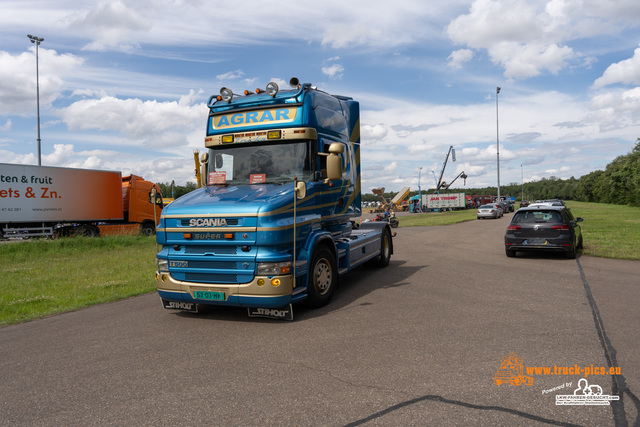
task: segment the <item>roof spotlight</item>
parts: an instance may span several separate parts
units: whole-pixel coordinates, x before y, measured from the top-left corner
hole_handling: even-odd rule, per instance
[[[269,82],[266,87],[266,91],[270,96],[275,97],[278,92],[278,85],[274,82]]]
[[[233,92],[229,89],[225,87],[224,87],[220,89],[220,94],[223,100],[229,103],[231,100],[233,96]]]

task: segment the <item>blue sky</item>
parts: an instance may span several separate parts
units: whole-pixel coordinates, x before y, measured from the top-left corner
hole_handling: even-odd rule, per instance
[[[578,177],[606,166],[615,157],[629,153],[640,134],[640,3],[636,0],[453,0],[445,2],[356,0],[344,1],[237,0],[232,2],[189,0],[91,1],[83,0],[47,2],[0,0],[0,163],[37,164],[35,47],[26,36],[32,34],[45,39],[39,50],[42,165],[114,170],[137,174],[154,181],[182,184],[193,179],[193,150],[203,148],[208,98],[224,85],[239,93],[246,89],[264,88],[270,80],[285,86],[292,75],[330,93],[354,97],[361,106],[362,176],[364,192],[380,186],[394,192],[407,185],[416,191],[420,167],[422,190],[435,187],[432,170],[438,176],[450,145],[456,149],[457,162],[448,164],[443,179],[450,180],[464,170],[469,188],[497,185],[496,140],[500,140],[500,184],[553,177]],[[496,89],[502,87],[498,100],[498,130],[496,124]]]

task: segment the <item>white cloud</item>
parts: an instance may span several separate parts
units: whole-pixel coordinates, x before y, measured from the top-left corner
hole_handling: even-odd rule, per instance
[[[640,48],[635,49],[633,57],[610,65],[605,71],[601,77],[594,82],[593,87],[597,89],[604,86],[619,83],[640,85]]]
[[[385,171],[383,172],[394,172],[397,168],[397,162],[394,161],[385,166],[383,170]]]
[[[207,108],[201,104],[189,105],[194,99],[194,92],[176,102],[169,102],[143,101],[139,99],[120,99],[109,96],[97,99],[88,99],[75,102],[65,108],[55,111],[71,131],[90,130],[120,133],[126,137],[134,139],[156,147],[178,146],[187,144],[186,132],[195,128],[200,129],[207,117]]]
[[[471,61],[474,55],[473,50],[469,49],[460,49],[452,52],[448,58],[448,65],[453,68],[457,69],[462,68],[463,63]]]
[[[8,150],[0,150],[0,157],[3,163],[29,164],[37,164],[37,158],[34,153],[18,154]]]
[[[36,105],[36,67],[35,46],[31,52],[24,52],[17,55],[13,55],[4,51],[0,51],[0,114],[22,114],[34,112]],[[39,50],[39,69],[40,103],[41,109],[46,108],[59,97],[64,85],[64,78],[71,73],[74,68],[79,66],[83,63],[83,59],[70,54],[59,55],[55,50],[41,48]]]
[[[139,51],[149,45],[162,46],[209,45],[224,46],[267,45],[276,40],[292,39],[318,43],[330,48],[359,47],[372,48],[405,45],[420,40],[441,38],[441,18],[467,0],[454,0],[445,3],[408,0],[393,3],[383,0],[325,0],[320,4],[290,0],[283,0],[277,3],[254,0],[227,3],[222,8],[200,0],[127,2],[123,0],[110,1],[100,0],[58,0],[54,3],[26,1],[4,3],[0,26],[6,33],[21,27],[46,28],[58,37],[74,37],[83,41],[86,50],[102,51],[119,50],[127,52]],[[272,15],[277,9],[277,21],[287,25],[273,25],[273,20],[264,18]],[[200,27],[207,31],[196,31]],[[300,19],[301,15],[310,19]]]
[[[556,176],[563,173],[570,172],[571,170],[571,168],[567,166],[564,166],[557,169],[549,169],[545,170],[545,173],[551,175]]]
[[[130,51],[139,45],[136,38],[136,33],[149,31],[152,26],[150,22],[141,12],[129,7],[120,1],[100,2],[91,9],[74,13],[68,19],[67,24],[69,28],[91,33],[94,40],[83,48],[89,50],[102,51],[115,48]]]
[[[322,40],[322,45],[336,49],[353,47],[384,48],[405,45],[428,38],[441,38],[441,29],[438,19],[451,9],[457,7],[456,2],[445,3],[437,2],[426,2],[419,0],[407,0],[400,2],[391,2],[383,0],[357,1],[346,2],[339,0],[323,1],[324,21],[321,17],[317,24],[321,28]]]
[[[388,133],[388,129],[382,125],[373,125],[363,124],[361,127],[361,140],[363,143],[370,144],[378,142],[384,140]]]
[[[243,78],[245,74],[242,70],[234,70],[236,71],[231,71],[226,73],[217,75],[216,79],[223,81],[230,80],[235,80]]]
[[[54,144],[54,149],[53,153],[42,155],[42,160],[43,164],[50,165],[61,165],[68,164],[68,160],[75,155],[74,150],[74,146],[71,144]]]
[[[599,94],[593,97],[589,106],[591,111],[586,115],[585,121],[599,127],[600,132],[607,132],[616,131],[635,126],[640,126],[640,86],[629,90],[618,90]]]
[[[428,144],[426,140],[420,141],[422,142],[412,144],[407,147],[408,152],[412,154],[416,154],[422,152],[428,152],[433,150],[434,149],[434,145],[432,144]]]
[[[341,78],[343,74],[344,68],[342,65],[338,64],[334,64],[326,67],[322,67],[322,73],[326,75],[331,78]]]
[[[572,58],[573,52],[571,48],[566,46],[559,46],[555,44],[546,45],[542,43],[531,42],[522,44],[513,42],[502,42],[494,45],[489,51],[493,61],[502,65],[505,69],[504,76],[512,78],[525,78],[539,76],[545,69],[553,74],[557,74],[565,65],[568,60]]]
[[[530,165],[530,176],[544,176],[546,170],[559,171],[566,161],[579,173],[589,172],[627,149],[640,132],[638,98],[637,53],[618,56],[636,48],[640,14],[637,0],[453,0],[445,2],[362,0],[327,0],[321,4],[283,0],[278,3],[278,20],[287,24],[273,27],[273,21],[262,19],[271,2],[255,0],[231,3],[219,9],[199,0],[136,2],[93,0],[42,2],[4,2],[0,22],[5,37],[0,59],[0,144],[9,151],[0,152],[1,161],[33,163],[35,147],[35,51],[24,35],[32,31],[46,39],[40,50],[41,106],[45,154],[67,166],[97,167],[138,173],[150,179],[191,179],[193,165],[190,148],[202,147],[207,111],[203,98],[225,85],[237,92],[263,86],[271,80],[288,89],[289,69],[307,82],[330,81],[330,92],[351,96],[360,102],[363,179],[371,185],[394,187],[390,183],[416,181],[418,166],[428,167],[422,173],[439,168],[450,144],[457,149],[456,174],[462,168],[477,183],[495,183],[495,85],[500,84],[500,129],[502,181],[520,180],[520,164]],[[81,52],[85,57],[58,55],[51,47],[77,52],[81,46],[103,50],[100,54]],[[618,61],[600,76],[587,68],[596,61],[604,70],[609,62]],[[496,81],[495,69],[487,61],[503,69],[510,81]],[[455,176],[450,164],[444,178]],[[623,88],[606,87],[618,83],[629,85]],[[543,75],[527,82],[523,78]],[[592,83],[598,92],[588,92]]]
[[[453,42],[474,49],[486,49],[492,61],[504,67],[505,77],[516,78],[526,78],[540,75],[544,72],[557,73],[571,62],[581,57],[568,43],[577,39],[620,32],[625,27],[637,25],[633,19],[639,15],[637,4],[631,0],[612,1],[580,0],[552,0],[540,2],[531,2],[527,0],[475,0],[467,13],[452,20],[445,31]],[[588,57],[582,61],[581,66],[589,67],[594,58]]]

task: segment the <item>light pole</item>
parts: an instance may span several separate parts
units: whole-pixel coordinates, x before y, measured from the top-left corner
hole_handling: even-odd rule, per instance
[[[39,79],[38,48],[40,44],[44,41],[44,38],[40,38],[29,34],[27,36],[36,47],[36,65],[37,87],[37,143],[38,161],[38,165],[41,166],[41,149],[40,126],[39,100]]]
[[[418,204],[419,208],[419,212],[421,212],[422,208],[421,189],[420,183],[421,173],[422,167],[420,167],[419,170],[419,174],[418,183],[419,191],[418,195],[419,197]]]
[[[524,185],[523,170],[523,166],[521,163],[521,173],[522,191],[521,202],[524,201]]]
[[[500,173],[499,150],[499,133],[498,110],[498,95],[500,92],[501,88],[497,86],[496,95],[496,121],[497,137],[496,135],[497,143],[497,201],[499,202],[501,198],[500,189]]]

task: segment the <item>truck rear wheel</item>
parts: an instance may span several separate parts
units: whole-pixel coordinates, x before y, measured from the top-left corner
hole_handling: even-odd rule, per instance
[[[99,235],[99,229],[96,227],[91,225],[85,224],[86,225],[82,225],[77,229],[75,234],[78,236],[87,237],[98,237]]]
[[[306,302],[308,306],[315,308],[321,307],[327,304],[331,299],[337,284],[337,274],[336,261],[331,251],[325,246],[321,246],[316,249],[314,254],[309,272],[309,278],[307,291],[308,295]]]

